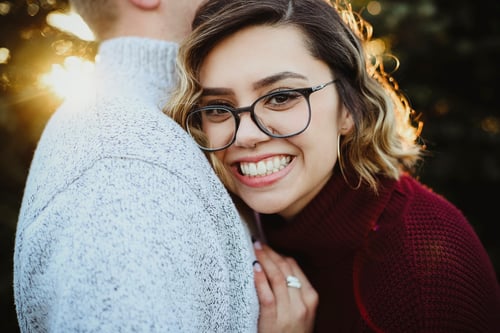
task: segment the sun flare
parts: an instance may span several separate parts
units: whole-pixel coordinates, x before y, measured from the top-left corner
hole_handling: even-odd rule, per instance
[[[40,81],[42,85],[50,89],[59,97],[63,99],[70,97],[74,98],[83,97],[89,91],[93,84],[92,74],[94,69],[94,63],[79,57],[71,56],[65,59],[63,65],[53,63],[51,72],[42,75]]]

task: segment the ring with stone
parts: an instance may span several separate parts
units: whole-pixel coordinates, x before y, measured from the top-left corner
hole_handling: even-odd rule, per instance
[[[301,284],[299,279],[296,277],[291,275],[286,277],[287,286],[290,287],[299,289],[301,288]]]

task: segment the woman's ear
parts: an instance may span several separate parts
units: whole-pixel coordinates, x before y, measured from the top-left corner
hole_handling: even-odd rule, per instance
[[[354,126],[354,122],[353,118],[351,114],[343,104],[341,111],[341,113],[339,121],[339,128],[340,126],[339,133],[343,135],[350,133]]]
[[[144,10],[152,10],[158,8],[161,2],[161,0],[129,0],[131,4],[132,4],[137,7]],[[179,1],[183,1],[185,0],[181,0]]]

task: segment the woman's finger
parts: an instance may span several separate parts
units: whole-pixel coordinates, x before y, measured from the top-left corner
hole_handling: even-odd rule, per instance
[[[268,251],[269,247],[258,242],[254,243],[256,257],[259,262],[265,273],[270,287],[274,295],[277,306],[286,306],[287,303],[289,303],[289,299],[288,288],[286,284],[286,272],[282,271],[281,263],[279,262],[281,258],[274,256],[270,256]]]
[[[287,292],[283,282],[283,286],[276,286],[275,281],[279,281],[280,278],[275,276],[283,276],[278,267],[273,261],[263,250],[259,242],[254,243],[257,261],[254,265],[254,275],[256,288],[260,306],[260,311],[258,327],[260,332],[266,333],[269,332],[285,332],[289,330],[290,325],[296,325],[296,320],[283,319],[280,313],[286,312],[289,305]]]
[[[265,327],[267,328],[275,322],[277,317],[277,311],[276,300],[273,292],[269,284],[266,274],[258,261],[255,261],[253,265],[254,271],[254,277],[255,285],[260,307],[259,327]]]
[[[262,272],[256,272],[256,282],[261,284],[258,291],[259,299],[261,306],[261,317],[259,320],[259,327],[262,332],[264,328],[269,329],[273,328],[280,332],[312,332],[317,302],[317,298],[316,293],[298,265],[295,260],[281,255],[277,253],[268,246],[255,242],[255,252],[260,264],[256,269],[262,268]],[[286,276],[292,276],[298,278],[302,285],[303,281],[306,292],[302,290],[303,287],[298,288],[287,286]],[[268,283],[264,283],[261,273],[264,272]],[[271,291],[274,296],[269,296]],[[273,300],[273,302],[268,302],[268,300]]]

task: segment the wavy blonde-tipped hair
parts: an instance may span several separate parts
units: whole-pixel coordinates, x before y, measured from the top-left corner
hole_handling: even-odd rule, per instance
[[[376,193],[379,175],[398,180],[402,172],[414,173],[425,149],[418,142],[422,124],[418,120],[405,97],[400,91],[394,78],[383,69],[383,55],[372,55],[367,53],[367,46],[372,38],[372,26],[357,14],[346,0],[329,1],[319,0],[209,0],[199,10],[193,22],[193,32],[180,48],[177,66],[179,83],[165,108],[165,112],[185,128],[186,115],[197,105],[202,89],[199,80],[200,67],[205,57],[212,48],[226,37],[246,27],[259,25],[280,26],[290,25],[299,28],[305,36],[304,40],[312,56],[326,63],[335,77],[340,80],[337,85],[341,99],[354,119],[354,129],[341,139],[339,164],[349,177],[346,181],[355,184],[358,180],[368,184]],[[230,189],[231,183],[220,162],[213,153],[206,153],[214,169]]]

